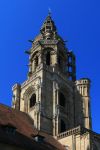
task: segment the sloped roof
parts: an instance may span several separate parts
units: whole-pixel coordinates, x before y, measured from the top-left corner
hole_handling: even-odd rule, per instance
[[[50,135],[49,135],[46,133],[39,131],[38,130],[34,128],[34,121],[30,118],[28,114],[24,113],[25,112],[18,111],[8,106],[1,104],[0,105],[0,125],[1,127],[4,126],[9,124],[16,128],[16,134],[14,135],[9,136],[9,134],[4,133],[4,131],[0,127],[0,141],[10,143],[10,144],[13,143],[15,145],[19,144],[18,145],[20,146],[27,147],[27,144],[30,145],[30,149],[37,146],[38,148],[38,149],[42,150],[42,147],[44,150],[48,148],[48,150],[50,149],[59,150],[64,150],[64,147],[55,139]],[[33,137],[38,135],[46,137],[45,138],[43,143],[39,144],[33,140]]]

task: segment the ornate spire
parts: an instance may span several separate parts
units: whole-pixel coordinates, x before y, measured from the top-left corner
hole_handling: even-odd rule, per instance
[[[51,16],[51,12],[49,10],[48,16],[47,16],[45,21],[44,22],[40,31],[44,38],[46,39],[50,39],[54,38],[54,37],[56,33],[56,27],[53,20],[52,20]]]

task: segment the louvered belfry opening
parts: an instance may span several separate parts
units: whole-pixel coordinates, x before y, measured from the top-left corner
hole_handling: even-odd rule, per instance
[[[30,99],[30,108],[34,106],[36,102],[36,94],[33,94]]]

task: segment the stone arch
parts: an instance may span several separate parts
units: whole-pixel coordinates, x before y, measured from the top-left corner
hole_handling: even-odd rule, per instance
[[[38,66],[39,64],[39,59],[40,53],[41,52],[37,51],[33,53],[30,59],[30,63],[32,67],[32,72],[34,72]]]
[[[27,88],[25,92],[23,97],[24,99],[24,111],[27,112],[29,111],[29,101],[33,94],[36,94],[36,89],[32,86],[31,86]]]
[[[39,64],[39,58],[36,54],[34,61],[34,69],[35,71],[38,66]]]
[[[44,49],[44,54],[43,52],[44,60],[45,64],[48,66],[49,66],[54,63],[53,61],[54,59],[54,56],[56,60],[56,55],[55,55],[56,53],[54,49],[50,47],[48,47]]]
[[[66,125],[66,130],[69,128],[70,124],[70,119],[71,121],[70,116],[72,110],[73,112],[72,104],[71,106],[72,99],[70,99],[71,97],[71,92],[69,88],[70,87],[65,86],[67,85],[61,84],[59,86],[59,92],[57,93],[61,93],[60,96],[58,94],[58,99],[59,105],[60,117],[61,119],[60,120],[63,119],[61,120],[65,121]],[[60,128],[61,124],[59,120],[59,131],[59,133],[61,129]],[[65,115],[66,113],[66,118],[64,117]],[[60,98],[61,96],[61,99],[59,99]]]
[[[30,61],[31,59],[31,62],[34,57],[39,55],[39,50],[37,51],[35,51],[31,56]]]

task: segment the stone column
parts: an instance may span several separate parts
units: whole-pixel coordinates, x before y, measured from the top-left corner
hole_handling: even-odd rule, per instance
[[[39,64],[40,66],[43,60],[42,59],[42,53],[40,53],[39,56]]]
[[[37,127],[39,131],[41,128],[41,105],[42,93],[42,89],[41,78],[39,78],[39,79],[38,83],[39,81],[38,86],[38,103],[37,101],[38,105],[38,112],[37,117],[38,123]]]
[[[56,132],[56,137],[58,135],[59,131],[59,111],[58,113],[59,109],[58,111],[59,107],[58,109],[59,101],[59,89],[57,84],[56,91],[56,130],[55,128]]]
[[[55,121],[56,117],[56,91],[55,84],[56,84],[54,80],[53,85],[53,136],[57,135],[56,134],[56,119]]]
[[[32,72],[36,71],[35,70],[35,60],[33,60],[32,67]]]

